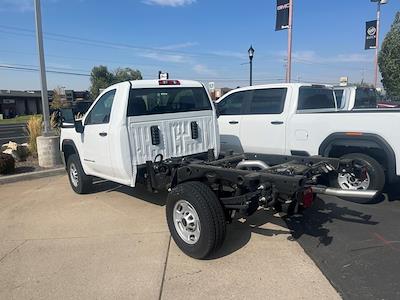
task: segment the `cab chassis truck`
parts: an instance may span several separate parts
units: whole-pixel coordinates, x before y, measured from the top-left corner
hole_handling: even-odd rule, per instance
[[[166,206],[166,217],[171,236],[182,251],[193,258],[202,259],[212,256],[221,246],[224,240],[227,225],[236,215],[249,216],[261,207],[270,208],[290,214],[295,214],[312,205],[315,194],[322,194],[369,199],[376,197],[379,191],[361,191],[334,189],[320,184],[324,178],[341,172],[364,173],[363,169],[351,160],[341,160],[333,158],[268,155],[253,153],[220,155],[219,150],[219,137],[216,111],[203,84],[191,81],[163,80],[144,80],[116,84],[104,90],[81,120],[64,120],[61,131],[60,144],[72,189],[78,194],[89,193],[94,176],[133,187],[140,183],[145,184],[150,191],[169,191]]]

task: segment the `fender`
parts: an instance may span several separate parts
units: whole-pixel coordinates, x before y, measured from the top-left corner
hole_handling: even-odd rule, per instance
[[[380,149],[384,152],[387,159],[387,175],[390,183],[397,179],[396,168],[396,157],[394,152],[392,148],[385,139],[378,135],[370,133],[358,133],[351,134],[343,132],[338,132],[330,135],[322,142],[319,148],[319,155],[323,156],[328,157],[330,152],[334,146],[354,147],[367,148],[376,148]]]
[[[65,167],[67,167],[67,159],[65,150],[66,146],[68,146],[72,147],[75,153],[75,155],[76,153],[81,161],[80,157],[79,152],[73,140],[69,139],[66,139],[62,141],[61,152],[62,150],[63,155],[62,155],[64,162]],[[82,160],[81,163],[82,165]]]

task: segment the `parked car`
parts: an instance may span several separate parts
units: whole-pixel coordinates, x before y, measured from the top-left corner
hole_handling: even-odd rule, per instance
[[[275,84],[255,86],[237,89],[228,93],[218,101],[219,125],[222,151],[232,150],[236,152],[254,152],[268,154],[302,155],[302,156],[319,155],[327,157],[345,158],[356,159],[363,167],[364,171],[359,174],[340,172],[334,180],[335,184],[343,189],[357,190],[362,189],[383,189],[385,182],[394,182],[400,174],[400,142],[398,130],[393,130],[400,127],[400,115],[398,111],[383,112],[376,109],[358,111],[338,111],[333,89],[329,86],[297,83],[291,84]]]
[[[297,213],[301,207],[305,208],[311,206],[314,193],[357,196],[369,199],[376,196],[376,191],[344,193],[340,190],[317,185],[318,177],[342,170],[357,172],[358,168],[352,161],[316,157],[307,159],[282,156],[277,156],[271,161],[258,154],[232,155],[218,159],[220,145],[216,112],[204,86],[199,82],[180,80],[143,80],[116,84],[104,90],[81,120],[75,120],[73,124],[64,124],[61,133],[61,147],[72,189],[78,194],[90,192],[93,176],[133,187],[142,182],[152,191],[169,190],[166,206],[166,216],[170,232],[176,243],[185,254],[197,258],[204,258],[214,253],[222,244],[226,231],[226,224],[238,212],[244,215],[251,215],[261,206],[275,208],[290,213]]]
[[[344,87],[335,87],[334,89],[337,102],[337,106],[339,110],[367,109],[373,108],[377,108],[378,98],[376,89],[367,87],[348,86]]]

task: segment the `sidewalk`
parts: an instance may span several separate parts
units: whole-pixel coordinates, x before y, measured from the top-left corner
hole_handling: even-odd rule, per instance
[[[338,294],[299,245],[295,242],[288,240],[289,234],[282,221],[267,212],[260,212],[244,223],[236,222],[228,227],[228,234],[224,246],[215,259],[203,261],[194,260],[184,255],[170,238],[164,217],[163,194],[150,194],[141,189],[137,190],[108,183],[96,185],[96,193],[80,196],[73,193],[69,186],[67,176],[57,176],[36,180],[0,185],[0,299],[7,299],[147,299],[287,299],[340,299]],[[266,224],[259,227],[250,225]]]

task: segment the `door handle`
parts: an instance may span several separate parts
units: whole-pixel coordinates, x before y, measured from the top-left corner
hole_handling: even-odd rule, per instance
[[[240,122],[236,121],[229,121],[229,124],[238,124]]]
[[[99,135],[103,137],[107,136],[107,133],[105,132],[100,132]]]
[[[285,123],[282,121],[271,121],[271,124],[274,125],[280,125]]]

